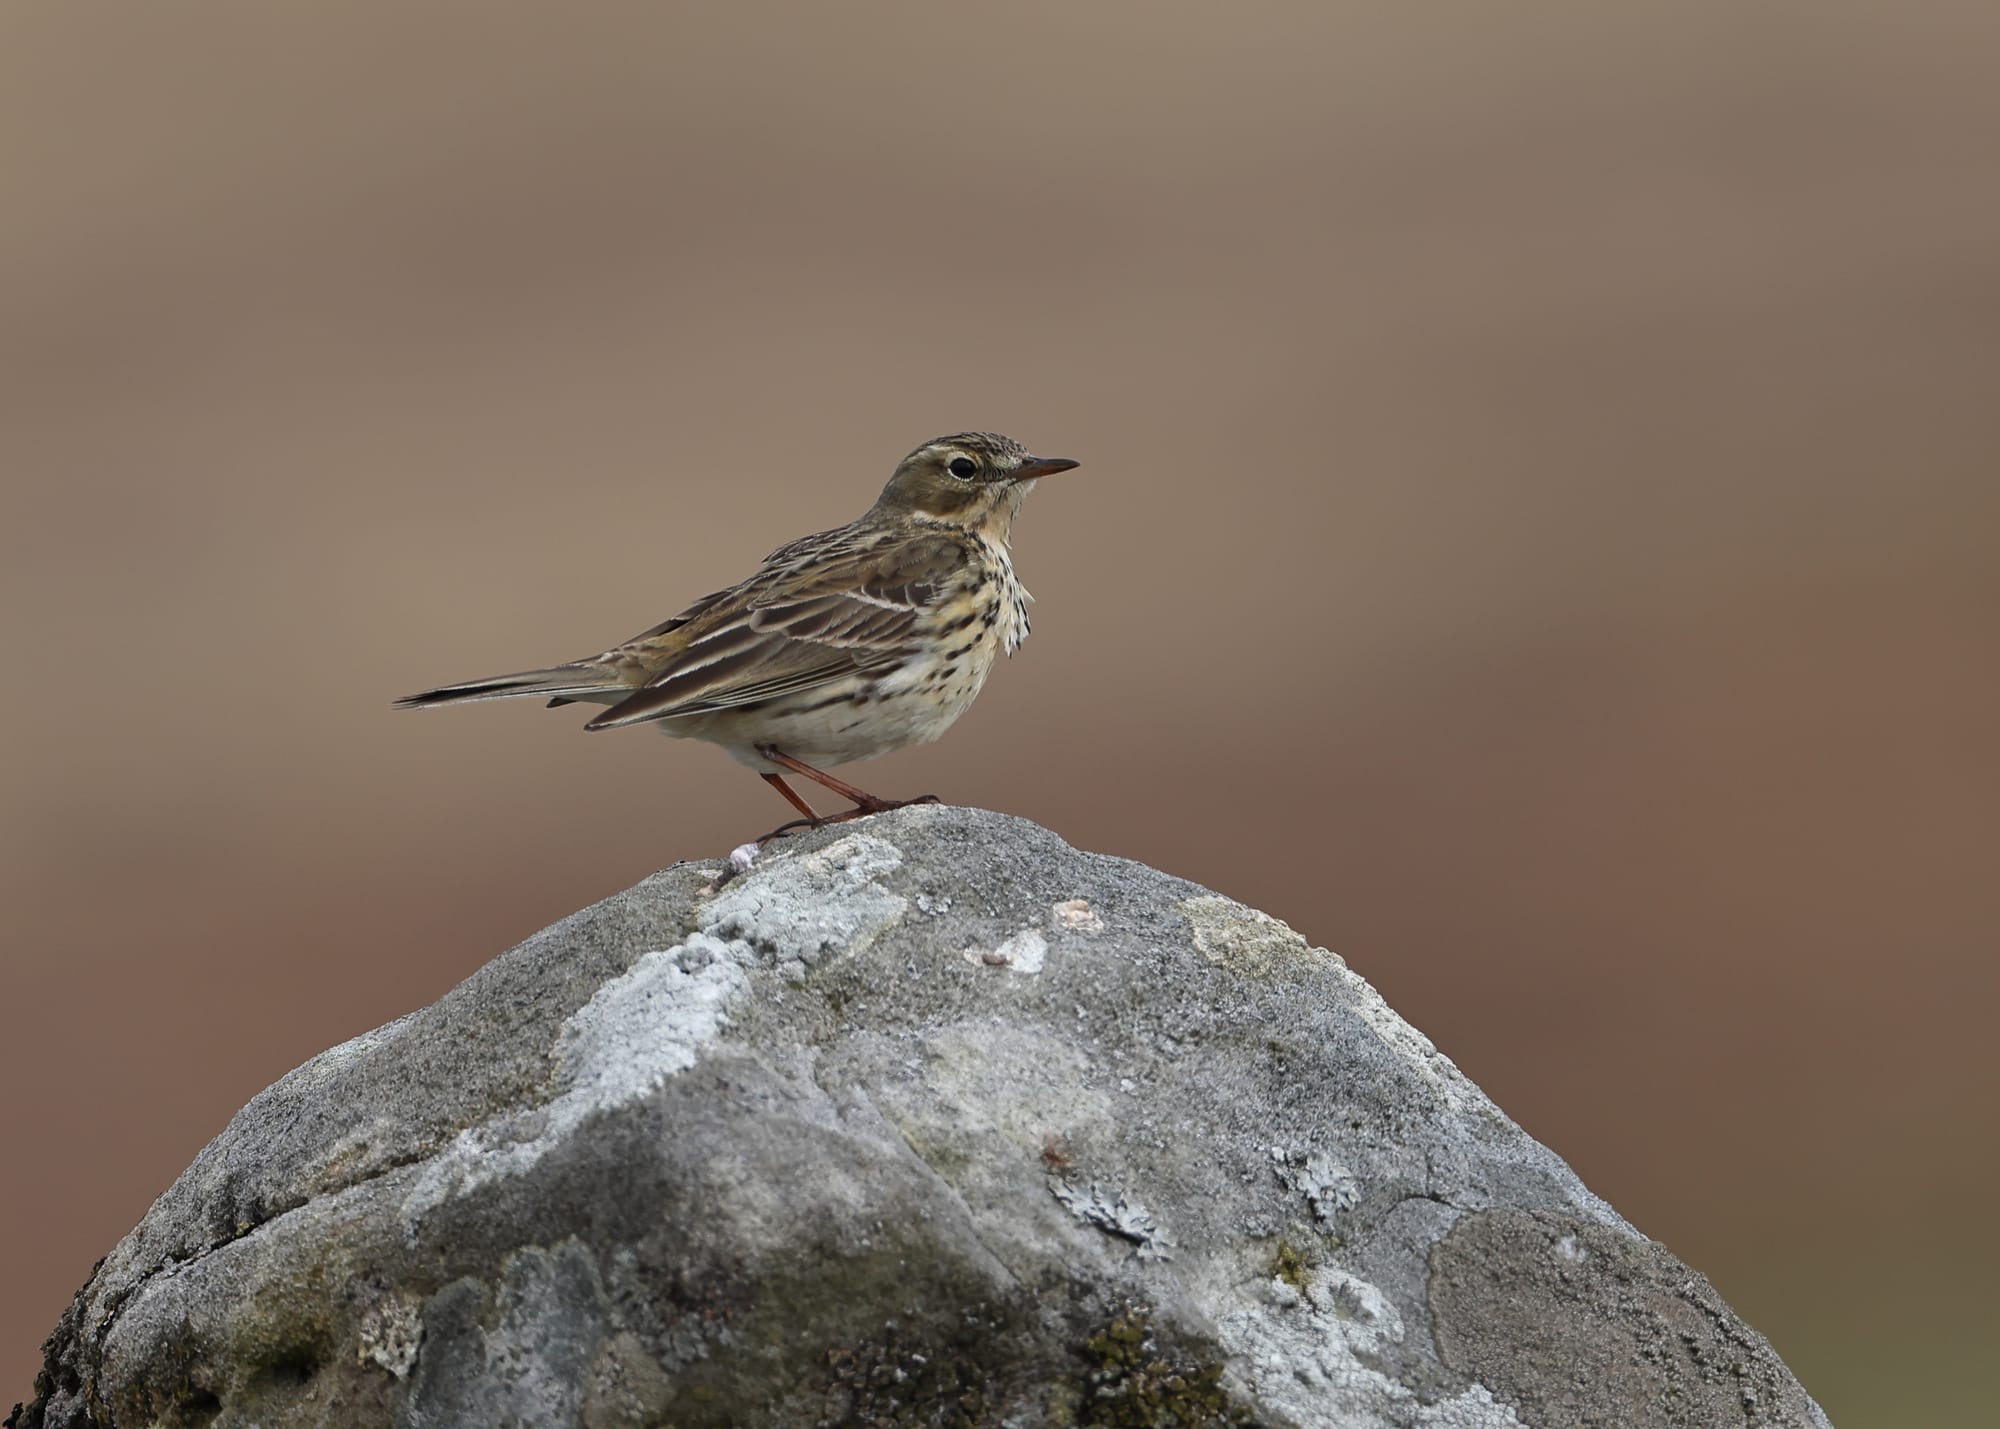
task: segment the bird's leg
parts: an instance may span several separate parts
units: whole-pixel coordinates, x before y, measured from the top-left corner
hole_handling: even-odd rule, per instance
[[[758,754],[790,771],[814,781],[854,803],[858,807],[844,814],[823,817],[822,822],[840,822],[864,815],[882,812],[911,804],[939,802],[936,795],[926,795],[912,800],[896,801],[884,800],[832,775],[790,757],[771,744],[756,746]],[[777,775],[766,775],[767,780],[777,780]],[[796,807],[803,802],[793,798]]]
[[[773,787],[796,809],[802,814],[809,825],[817,825],[819,817],[811,806],[788,785],[779,773],[767,772],[760,776]]]
[[[788,835],[799,829],[816,829],[828,821],[815,812],[784,780],[781,774],[766,772],[760,776],[773,787],[794,807],[801,811],[804,817],[783,824],[755,840],[754,844],[760,845]]]

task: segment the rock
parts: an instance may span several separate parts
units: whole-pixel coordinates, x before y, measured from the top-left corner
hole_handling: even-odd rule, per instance
[[[1344,965],[1276,920],[1141,865],[1073,850],[1037,826],[988,812],[918,806],[767,847],[747,871],[678,865],[527,940],[427,1008],[316,1057],[250,1102],[97,1269],[58,1326],[22,1425],[506,1426],[1257,1424],[1302,1426],[1825,1425],[1824,1417],[1764,1342],[1695,1274],[1621,1220]]]

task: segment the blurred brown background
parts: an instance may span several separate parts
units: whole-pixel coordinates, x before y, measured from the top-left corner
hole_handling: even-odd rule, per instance
[[[309,1054],[429,1000],[512,941],[676,858],[715,857],[786,811],[720,753],[519,705],[395,715],[388,699],[421,686],[590,652],[734,577],[779,541],[856,515],[906,448],[940,431],[994,427],[1087,465],[1040,490],[1016,531],[1038,633],[946,742],[865,769],[866,785],[1001,807],[1260,904],[1339,951],[1592,1186],[1719,1284],[1844,1426],[1984,1423],[1976,1366],[2000,1334],[1991,1210],[2000,1087],[1988,1024],[2000,985],[2000,477],[2000,8],[1941,4],[1132,4],[941,6],[7,5],[0,14],[0,423],[8,698],[0,705],[6,893],[0,1404],[27,1393],[40,1339],[101,1255],[244,1099]]]

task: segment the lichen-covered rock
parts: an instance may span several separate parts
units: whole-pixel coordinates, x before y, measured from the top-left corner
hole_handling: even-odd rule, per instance
[[[1825,1419],[1765,1344],[1693,1273],[1624,1223],[1341,963],[1274,919],[1138,864],[1074,851],[1037,826],[981,811],[912,808],[775,845],[749,873],[680,865],[557,925],[497,959],[434,1005],[317,1057],[251,1101],[101,1265],[58,1326],[24,1426],[192,1426],[1285,1425],[1307,1426],[1824,1425]]]

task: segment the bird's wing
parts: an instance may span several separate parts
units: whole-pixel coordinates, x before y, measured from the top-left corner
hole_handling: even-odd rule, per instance
[[[621,656],[653,666],[645,686],[589,723],[596,729],[751,706],[860,675],[887,672],[916,653],[920,615],[947,594],[951,577],[970,555],[961,539],[931,532],[907,538],[856,532],[849,540],[825,544],[801,542],[782,549],[754,577],[657,636],[653,631],[604,658]]]
[[[733,589],[711,593],[699,599],[677,614],[639,634],[620,646],[617,650],[630,650],[642,647],[660,636],[679,629],[710,610],[733,593]]]

